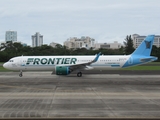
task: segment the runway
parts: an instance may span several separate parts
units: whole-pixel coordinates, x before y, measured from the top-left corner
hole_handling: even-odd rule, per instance
[[[0,74],[0,118],[67,118],[130,118],[160,118],[160,75],[133,75],[105,74],[86,74],[81,77],[78,77],[74,74],[67,76],[61,76],[51,75],[50,72],[25,72],[22,78],[18,77],[18,72],[4,72]]]

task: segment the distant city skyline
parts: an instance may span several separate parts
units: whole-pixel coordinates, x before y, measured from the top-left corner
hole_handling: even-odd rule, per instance
[[[13,4],[9,4],[11,1],[9,0],[1,0],[0,3],[0,41],[5,41],[5,32],[9,30],[17,31],[18,35],[16,40],[26,43],[31,46],[32,42],[31,36],[36,32],[40,32],[43,36],[44,44],[49,44],[52,42],[63,44],[66,39],[70,37],[75,37],[88,36],[92,38],[101,43],[104,43],[116,41],[122,43],[127,35],[138,34],[146,36],[150,34],[160,35],[160,24],[159,22],[160,18],[159,14],[160,8],[160,1],[158,0],[111,0],[46,0],[29,0],[25,1],[19,0],[12,0],[12,3]]]

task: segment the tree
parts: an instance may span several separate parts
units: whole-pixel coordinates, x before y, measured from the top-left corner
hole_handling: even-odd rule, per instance
[[[124,43],[125,47],[124,48],[124,53],[127,55],[131,54],[134,50],[133,43],[133,41],[130,34],[129,36],[127,35],[125,40]]]
[[[152,47],[151,56],[155,56],[159,58],[160,58],[160,48],[156,47],[158,46],[153,45]],[[156,60],[159,61],[159,60],[160,59]]]
[[[60,44],[56,44],[56,48],[62,48],[64,47]]]

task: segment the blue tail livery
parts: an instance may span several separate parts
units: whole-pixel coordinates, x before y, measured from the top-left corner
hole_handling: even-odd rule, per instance
[[[154,40],[154,35],[150,35],[146,37],[142,42],[138,48],[130,55],[129,56],[128,60],[123,66],[123,67],[127,67],[136,65],[143,64],[149,62],[151,62],[157,60],[157,57],[151,56],[150,56],[152,48],[152,47]]]
[[[154,35],[150,35],[148,36],[147,36],[137,49],[131,54],[134,55],[139,55],[150,56],[150,54],[151,52],[154,39]]]

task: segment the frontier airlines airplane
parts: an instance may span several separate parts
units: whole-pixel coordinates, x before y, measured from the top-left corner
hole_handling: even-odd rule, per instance
[[[82,76],[82,72],[80,71],[87,70],[95,69],[102,70],[120,68],[124,68],[132,66],[139,65],[157,60],[157,57],[151,56],[150,55],[152,49],[152,45],[154,40],[154,35],[150,35],[145,38],[141,44],[132,54],[128,55],[100,55],[101,53],[98,54],[94,56],[46,56],[21,56],[12,58],[7,62],[3,64],[3,67],[10,70],[15,70],[20,71],[20,72],[19,76],[22,77],[23,76],[22,71],[42,70],[45,71],[55,71],[56,75],[68,75],[74,71],[77,71],[77,76],[80,77]]]

